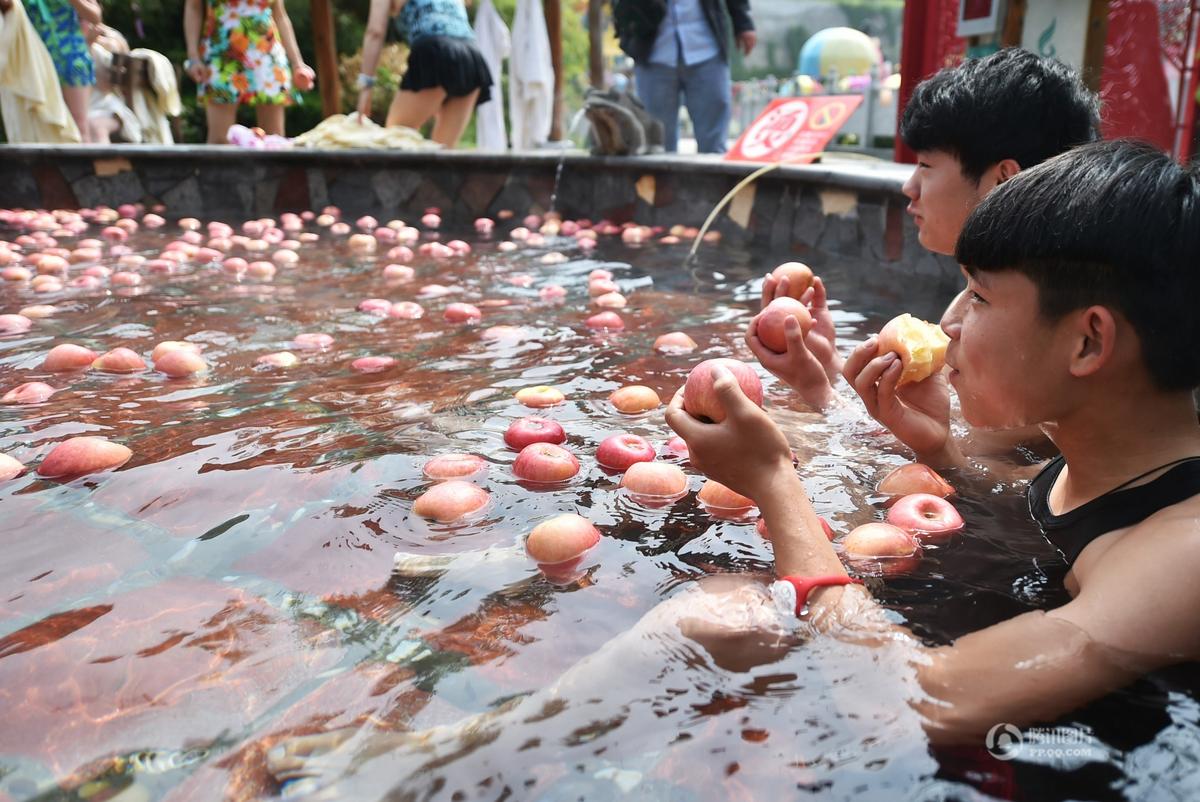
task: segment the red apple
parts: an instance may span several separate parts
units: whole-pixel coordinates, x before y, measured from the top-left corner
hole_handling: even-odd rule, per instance
[[[462,453],[455,453],[436,456],[425,463],[423,467],[423,473],[427,478],[437,481],[442,481],[470,477],[485,471],[488,467],[487,461],[477,455]]]
[[[753,499],[740,494],[726,486],[711,479],[707,479],[698,494],[697,498],[703,505],[711,510],[727,515],[743,515],[756,505]]]
[[[657,408],[661,403],[659,396],[652,388],[642,385],[626,385],[613,392],[609,398],[610,403],[622,414],[636,414]]]
[[[37,470],[38,475],[46,478],[73,477],[114,469],[126,463],[132,456],[132,451],[126,447],[99,437],[84,436],[70,438],[56,445],[45,457]]]
[[[469,482],[458,480],[450,480],[434,486],[417,498],[414,504],[413,511],[419,516],[436,520],[443,523],[450,523],[479,510],[488,504],[490,497],[487,491]]]
[[[763,392],[760,379],[752,367],[736,359],[721,358],[706,360],[691,370],[685,383],[683,403],[684,409],[694,417],[702,420],[706,419],[718,423],[725,419],[726,414],[713,387],[714,380],[711,371],[713,367],[719,365],[732,373],[742,391],[751,401],[760,406],[763,402]]]
[[[916,493],[926,493],[944,498],[954,494],[954,488],[932,468],[920,463],[913,463],[896,468],[881,480],[877,488],[878,492],[892,496],[904,496]]]
[[[182,348],[168,351],[155,361],[155,369],[173,378],[181,378],[205,371],[207,367],[205,360],[198,354],[188,349]]]
[[[200,346],[194,343],[186,341],[162,341],[156,345],[151,354],[151,360],[156,362],[164,356],[168,352],[181,349],[189,351],[196,354],[200,354]]]
[[[44,403],[58,390],[46,383],[34,381],[21,384],[3,394],[0,398],[0,404],[15,404],[19,405]]]
[[[544,418],[531,416],[519,419],[510,424],[504,435],[504,442],[511,448],[519,451],[535,443],[543,443],[560,444],[565,441],[566,436],[562,426],[555,421]]]
[[[788,288],[787,297],[798,300],[802,297],[804,293],[812,284],[814,276],[812,270],[801,262],[788,262],[780,265],[772,272],[772,276],[778,281],[784,278],[788,279]]]
[[[49,351],[40,368],[49,372],[58,372],[78,370],[87,368],[97,359],[98,354],[87,348],[75,344],[65,343],[56,346]]]
[[[0,317],[0,335],[20,334],[29,331],[32,326],[32,320],[20,314],[2,314]]]
[[[681,436],[674,435],[665,444],[668,452],[674,456],[686,459],[690,456],[690,451],[687,443]]]
[[[652,445],[642,437],[625,433],[611,436],[602,441],[597,448],[596,458],[600,465],[606,468],[617,471],[627,471],[634,463],[649,462],[655,459],[656,453]]]
[[[92,364],[93,368],[104,372],[123,373],[139,372],[146,369],[146,365],[143,359],[136,353],[130,349],[122,347],[118,347],[107,352],[95,360]]]
[[[16,477],[25,471],[25,467],[21,462],[6,454],[0,453],[0,481],[7,481]]]
[[[888,523],[874,522],[855,527],[842,541],[843,551],[848,561],[861,570],[876,570],[883,573],[895,573],[910,570],[917,562],[920,547],[918,542],[905,530]]]
[[[571,452],[559,445],[546,442],[536,442],[522,449],[513,464],[513,473],[519,478],[530,482],[545,483],[563,482],[573,477],[579,472],[579,461]]]
[[[600,533],[589,521],[576,514],[563,514],[543,522],[531,531],[526,540],[526,550],[530,557],[541,564],[556,565],[575,559],[596,545],[600,538]]]
[[[294,346],[301,349],[312,350],[323,350],[328,348],[333,345],[334,340],[332,336],[324,333],[302,333],[295,336],[293,343]]]
[[[565,396],[557,389],[549,386],[537,386],[524,388],[515,393],[515,398],[523,405],[534,408],[543,408],[557,405],[565,400]]]
[[[372,373],[381,372],[394,366],[398,363],[395,358],[388,356],[366,356],[355,359],[350,363],[353,370],[363,373]]]
[[[407,301],[392,303],[387,316],[398,319],[418,319],[422,317],[424,313],[423,309],[418,303]]]
[[[921,542],[943,542],[962,529],[964,525],[962,517],[951,503],[936,494],[917,493],[902,497],[893,504],[887,513],[887,522],[903,529],[912,534]]]
[[[359,302],[357,306],[358,311],[383,317],[389,314],[392,304],[389,300],[381,298],[368,298]]]
[[[668,502],[679,498],[687,491],[688,483],[686,474],[677,465],[659,462],[637,462],[629,467],[623,476],[620,485],[628,491],[635,500],[643,503]]]
[[[757,336],[766,347],[777,353],[787,353],[787,343],[785,329],[785,321],[792,316],[799,321],[802,333],[806,334],[812,329],[814,322],[810,312],[804,304],[790,297],[774,299],[758,317]]]
[[[292,367],[299,363],[299,358],[292,353],[287,351],[282,351],[260,356],[256,359],[256,363],[265,366],[279,368],[287,368]]]
[[[585,323],[588,328],[598,330],[622,330],[624,327],[624,322],[618,314],[610,311],[606,311],[591,316],[586,319]]]
[[[653,346],[656,351],[667,354],[678,354],[689,353],[697,348],[697,343],[689,336],[683,332],[676,331],[661,335],[656,339]]]
[[[473,305],[464,303],[451,303],[445,308],[443,317],[447,322],[456,323],[465,323],[469,324],[477,322],[481,319],[482,314],[479,308]]]

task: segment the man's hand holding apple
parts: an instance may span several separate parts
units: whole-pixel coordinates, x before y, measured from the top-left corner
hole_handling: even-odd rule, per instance
[[[842,362],[836,348],[836,332],[833,318],[828,306],[826,289],[820,277],[813,276],[811,285],[798,298],[808,308],[814,322],[812,328],[805,337],[807,348],[821,363],[828,377],[828,381],[831,385],[842,371]],[[790,297],[790,281],[787,277],[777,278],[772,274],[766,274],[761,289],[761,309],[765,309],[776,298]]]
[[[666,411],[667,424],[688,443],[690,464],[708,477],[762,504],[765,498],[782,479],[795,480],[790,446],[783,434],[762,409],[744,395],[732,374],[723,368],[715,368],[713,389],[726,413],[725,419],[719,423],[704,423],[683,410],[683,390],[676,393]]]
[[[808,340],[798,320],[793,317],[785,318],[784,329],[787,346],[786,352],[780,353],[768,348],[759,338],[757,332],[760,315],[752,319],[746,332],[745,339],[750,349],[765,368],[779,379],[794,389],[809,405],[822,410],[833,401],[835,394],[824,366],[808,345]]]
[[[878,354],[878,337],[873,336],[853,351],[845,363],[844,376],[862,399],[869,414],[916,453],[918,461],[936,468],[961,464],[963,457],[951,438],[949,418],[950,407],[949,388],[945,377],[939,372],[922,381],[898,386],[902,370],[901,360],[896,353]]]

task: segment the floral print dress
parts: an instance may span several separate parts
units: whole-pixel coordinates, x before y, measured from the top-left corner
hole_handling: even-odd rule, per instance
[[[79,19],[75,10],[68,0],[28,0],[27,4],[29,20],[46,45],[63,86],[74,87],[92,86],[95,82],[94,64],[82,32]]]
[[[206,13],[199,54],[207,72],[198,89],[198,99],[203,103],[246,105],[291,105],[296,99],[292,90],[290,65],[273,19],[270,0],[206,0]]]

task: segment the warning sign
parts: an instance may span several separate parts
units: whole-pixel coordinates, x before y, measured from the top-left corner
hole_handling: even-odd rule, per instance
[[[775,99],[745,131],[725,157],[727,160],[771,162],[804,160],[805,156],[811,157],[822,151],[836,132],[846,121],[862,101],[862,95],[843,96],[817,96]]]

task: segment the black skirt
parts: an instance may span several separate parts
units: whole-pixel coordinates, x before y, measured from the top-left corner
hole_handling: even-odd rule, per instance
[[[438,36],[425,36],[411,46],[406,69],[400,85],[400,89],[414,92],[439,86],[451,97],[463,97],[479,89],[476,106],[491,99],[490,91],[493,81],[488,65],[472,40],[454,37]]]

